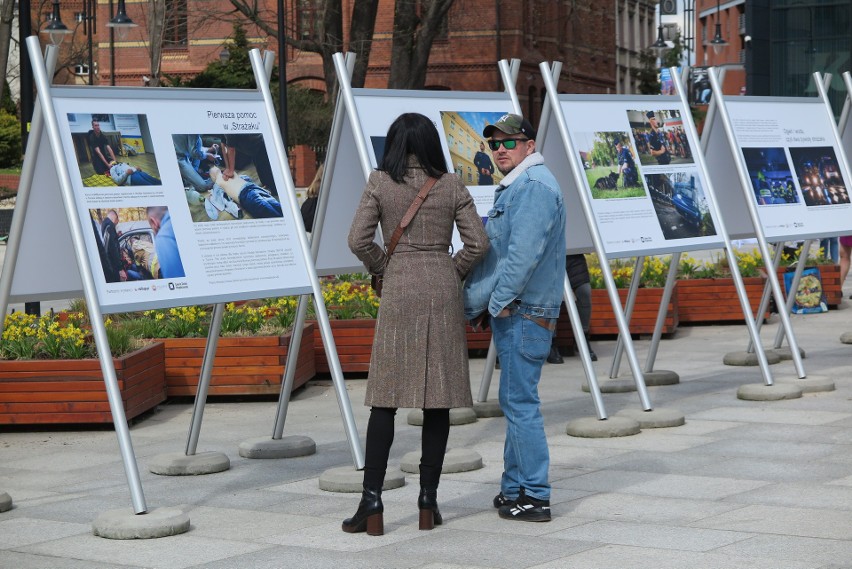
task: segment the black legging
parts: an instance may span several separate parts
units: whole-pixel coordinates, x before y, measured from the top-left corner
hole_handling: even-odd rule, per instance
[[[394,436],[394,418],[397,410],[393,408],[372,407],[367,429],[366,450],[364,474],[364,488],[380,489],[383,485],[387,468],[388,459]],[[420,468],[420,479],[421,487],[431,490],[437,489],[445,455],[450,426],[449,409],[423,409],[422,454]]]

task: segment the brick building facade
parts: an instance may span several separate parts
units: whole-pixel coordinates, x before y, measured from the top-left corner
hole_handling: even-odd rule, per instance
[[[616,93],[616,59],[615,4],[596,0],[456,0],[448,16],[446,34],[433,44],[425,88],[447,90],[490,91],[503,90],[496,62],[501,59],[521,59],[517,90],[525,113],[536,123],[546,94],[538,66],[541,61],[562,61],[563,67],[558,87],[562,93]],[[169,32],[162,56],[162,75],[189,78],[198,73],[211,61],[217,60],[232,30],[233,7],[225,0],[167,0],[167,17],[178,23]],[[97,0],[97,26],[93,35],[95,84],[111,84],[111,69],[115,71],[114,84],[140,86],[151,73],[147,36],[147,4],[145,0],[126,0],[127,13],[140,26],[129,31],[125,38],[114,37],[111,42],[107,23],[111,17],[109,0]],[[380,0],[366,87],[385,88],[388,83],[392,32],[393,0]],[[287,81],[318,90],[325,90],[321,61],[318,55],[287,48]],[[60,83],[87,83],[85,44],[87,38],[78,25],[72,39],[63,49],[63,53],[75,53],[81,60],[75,70],[57,78]],[[316,0],[286,0],[288,26],[296,30],[312,29],[305,19],[313,17]],[[246,25],[251,46],[277,51],[276,38],[261,33],[256,27]],[[82,0],[62,0],[62,19],[72,29],[75,25],[75,14],[82,10]],[[343,14],[351,13],[352,0],[343,0]],[[274,18],[275,1],[266,1]],[[46,21],[43,13],[34,21]]]

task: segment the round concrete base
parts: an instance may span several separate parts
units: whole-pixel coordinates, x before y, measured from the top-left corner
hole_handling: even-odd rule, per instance
[[[616,413],[616,416],[629,418],[638,422],[641,429],[676,427],[685,425],[685,417],[683,413],[675,409],[657,408],[649,411],[645,411],[639,408],[625,409]]]
[[[147,539],[171,536],[187,532],[190,527],[190,518],[181,508],[173,507],[156,509],[144,514],[135,515],[131,510],[123,509],[113,510],[100,514],[95,520],[92,525],[94,535],[110,539],[126,540],[131,539]]]
[[[840,342],[846,344],[852,344],[852,332],[844,332],[840,337]]]
[[[679,384],[679,376],[676,372],[668,370],[654,370],[649,372],[643,372],[643,376],[646,386],[659,386]]]
[[[764,384],[754,384],[744,385],[739,388],[737,392],[738,399],[753,401],[772,401],[801,398],[803,392],[802,388],[796,385],[789,384],[776,384],[772,386],[768,386]]]
[[[4,492],[0,492],[0,512],[4,512],[10,510],[12,507],[12,500],[9,494]]]
[[[485,418],[500,417],[504,415],[498,401],[492,400],[482,402],[475,402],[473,408],[478,418]]]
[[[148,464],[149,471],[154,474],[168,476],[181,476],[210,474],[225,471],[230,468],[230,461],[226,454],[215,452],[205,452],[189,456],[183,453],[176,452],[157,455],[151,458]]]
[[[337,467],[329,469],[322,473],[319,478],[319,488],[324,491],[346,493],[357,493],[363,491],[363,472],[355,469],[351,466],[345,467]],[[389,469],[386,474],[383,489],[385,491],[399,488],[405,485],[405,475],[399,470],[393,469]]]
[[[757,355],[754,353],[743,351],[728,352],[723,358],[723,362],[725,365],[736,366],[759,366]],[[768,364],[771,365],[779,363],[781,359],[778,353],[773,350],[766,350],[765,353]]]
[[[450,410],[450,424],[455,426],[473,423],[477,421],[477,414],[473,408],[456,408]],[[423,413],[422,409],[414,409],[409,412],[407,420],[409,425],[418,426],[422,426],[423,422]]]
[[[313,439],[305,436],[295,435],[275,439],[264,437],[245,441],[239,444],[239,455],[244,458],[255,459],[268,459],[291,458],[316,454],[316,445]]]
[[[442,472],[445,473],[454,473],[471,471],[483,468],[483,463],[481,455],[474,451],[466,449],[450,449],[446,452]],[[416,451],[405,454],[401,460],[400,467],[402,471],[410,473],[419,473],[419,467],[421,456],[420,452]]]
[[[607,379],[598,382],[601,393],[620,393],[636,391],[637,389],[636,385],[633,379]],[[581,389],[585,392],[589,392],[590,388],[588,382],[584,382]]]
[[[571,421],[567,424],[566,433],[570,436],[586,438],[608,438],[634,435],[640,433],[640,427],[638,421],[625,417],[619,417],[615,416],[604,420],[600,420],[595,417],[582,418]]]
[[[788,346],[781,346],[783,347],[773,349],[772,351],[779,355],[780,359],[783,361],[788,361],[793,359],[792,354],[792,349]],[[807,358],[806,351],[799,346],[799,353],[801,358],[803,359]]]
[[[797,386],[801,388],[804,393],[809,393],[833,391],[835,390],[835,382],[828,377],[816,375],[809,375],[803,379],[796,378],[787,380],[788,379],[781,379],[777,381],[779,383]]]

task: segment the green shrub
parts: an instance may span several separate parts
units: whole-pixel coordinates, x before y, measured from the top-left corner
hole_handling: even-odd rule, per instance
[[[8,113],[4,110],[0,110],[0,168],[7,168],[16,166],[21,163],[22,153],[20,123],[17,117],[13,114]]]

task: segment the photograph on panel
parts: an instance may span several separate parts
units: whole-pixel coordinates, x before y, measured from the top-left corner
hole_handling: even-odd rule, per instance
[[[572,133],[592,198],[597,199],[627,198],[642,197],[647,195],[638,171],[635,151],[626,132],[610,132]]]
[[[704,67],[693,67],[689,69],[690,79],[690,92],[689,94],[690,104],[695,106],[702,105],[709,105],[712,96],[712,92],[708,72],[708,68]]]
[[[789,147],[790,156],[802,193],[804,201],[807,206],[823,206],[850,203],[847,185],[842,176],[838,164],[838,160],[833,147]]]
[[[137,114],[106,114],[68,113],[67,117],[71,133],[74,150],[84,187],[143,186],[162,186],[146,116]]]
[[[653,174],[644,175],[665,240],[717,235],[716,228],[709,211],[709,206],[696,169],[687,169],[669,173]]]
[[[148,207],[100,208],[89,211],[104,277],[107,283],[164,279],[186,277],[168,208],[164,206],[150,206]]]
[[[503,176],[496,167],[488,141],[482,134],[485,127],[498,121],[506,113],[494,112],[470,112],[440,111],[441,121],[452,164],[452,169],[462,180],[466,186],[490,186],[499,184]],[[505,142],[511,145],[518,143],[510,139]]]
[[[247,133],[235,134],[172,134],[177,164],[193,222],[226,221],[266,218],[281,218],[283,214],[268,155],[262,133]]]
[[[799,203],[799,196],[793,180],[793,175],[784,148],[778,147],[766,147],[762,148],[741,148],[749,174],[755,199],[758,205],[778,205]]]
[[[664,110],[627,110],[633,140],[637,148],[640,164],[648,165],[690,164],[694,162],[691,150],[684,127],[680,111],[676,109]]]

